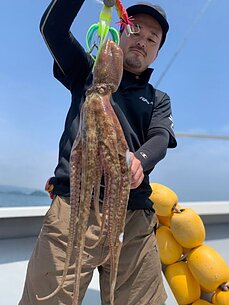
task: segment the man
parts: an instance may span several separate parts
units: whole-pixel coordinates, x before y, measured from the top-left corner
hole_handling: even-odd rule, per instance
[[[115,294],[115,305],[162,305],[166,298],[161,275],[161,267],[154,233],[156,222],[151,200],[147,199],[151,193],[149,182],[149,174],[157,163],[166,155],[167,147],[176,147],[176,142],[172,128],[172,120],[170,100],[167,94],[155,89],[148,82],[153,69],[147,68],[156,58],[159,50],[164,43],[169,26],[164,12],[160,7],[149,4],[136,4],[127,9],[128,15],[134,17],[134,25],[139,30],[129,36],[122,31],[120,45],[124,55],[124,73],[118,91],[113,94],[111,102],[122,126],[131,154],[131,189],[127,212],[123,246],[121,252]],[[69,159],[72,145],[78,131],[80,103],[84,101],[86,90],[90,87],[92,80],[92,60],[73,36],[70,30],[71,25],[82,5],[85,0],[53,0],[43,15],[41,22],[41,31],[47,45],[54,58],[54,76],[72,93],[72,102],[66,119],[65,128],[60,141],[59,161],[55,171],[55,176],[49,180],[47,188],[54,199],[50,208],[45,217],[44,223],[32,256],[29,262],[25,286],[20,305],[50,305],[59,304],[71,305],[74,277],[74,252],[72,255],[71,262],[64,288],[56,295],[47,301],[37,301],[36,294],[40,297],[48,295],[57,287],[62,275],[66,253],[69,219],[69,197],[70,193],[69,178]],[[102,244],[94,249],[85,249],[80,284],[80,304],[92,277],[93,271],[97,265],[100,276],[100,286],[102,305],[109,305],[109,262],[103,263],[106,253],[107,240],[102,240]],[[86,238],[86,244],[95,241],[99,234],[99,228],[96,222],[94,211],[92,206]]]

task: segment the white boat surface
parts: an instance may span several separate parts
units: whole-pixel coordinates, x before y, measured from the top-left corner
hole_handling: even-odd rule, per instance
[[[0,208],[0,297],[0,304],[17,305],[20,299],[22,293],[25,277],[28,260],[31,254],[42,224],[43,218],[48,208],[46,205],[41,207],[28,207],[6,208]],[[179,204],[183,207],[190,207],[196,211],[203,220],[206,230],[206,237],[205,244],[210,245],[223,256],[229,265],[229,202],[225,201],[213,202],[207,201],[205,202],[184,202]],[[95,272],[82,305],[100,305],[99,287],[98,278],[98,273]],[[163,276],[168,298],[165,305],[177,305],[177,303],[164,276]]]

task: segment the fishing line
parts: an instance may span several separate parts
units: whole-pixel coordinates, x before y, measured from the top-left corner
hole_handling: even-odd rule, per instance
[[[194,20],[191,26],[187,32],[184,38],[181,42],[177,49],[175,51],[173,55],[167,65],[165,69],[157,81],[154,87],[157,88],[157,87],[160,83],[174,62],[180,52],[183,48],[188,38],[191,34],[195,27],[204,15],[213,0],[206,0],[203,6]]]

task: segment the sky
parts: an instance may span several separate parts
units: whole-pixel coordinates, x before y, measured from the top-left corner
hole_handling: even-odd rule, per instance
[[[53,173],[57,162],[59,140],[63,130],[65,119],[70,103],[70,94],[52,75],[53,60],[39,32],[39,21],[50,0],[17,0],[13,1],[2,1],[0,9],[0,35],[1,39],[0,54],[0,184],[43,189],[46,181]],[[158,0],[153,3],[161,5],[165,9],[170,26],[166,42],[152,66],[154,71],[150,82],[159,89],[168,93],[171,99],[175,132],[220,135],[229,136],[229,92],[228,79],[229,63],[228,18],[229,4],[227,0]],[[229,170],[229,141],[223,140],[195,139],[177,137],[178,145],[176,149],[169,149],[165,158],[157,166],[150,176],[150,181],[168,186],[176,192],[180,201],[190,201],[229,200],[228,174]],[[99,13],[102,7],[96,0],[86,0],[71,29],[75,37],[85,46],[85,34],[90,25],[98,22]],[[135,1],[123,0],[123,4],[126,8]],[[113,10],[113,21],[118,21],[117,14]]]

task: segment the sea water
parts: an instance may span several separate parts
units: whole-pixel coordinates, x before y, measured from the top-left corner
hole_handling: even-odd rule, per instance
[[[34,206],[42,206],[49,205],[51,204],[51,200],[48,196],[37,196],[25,195],[19,194],[21,195],[11,194],[6,194],[0,193],[0,208],[3,207],[15,207]]]

